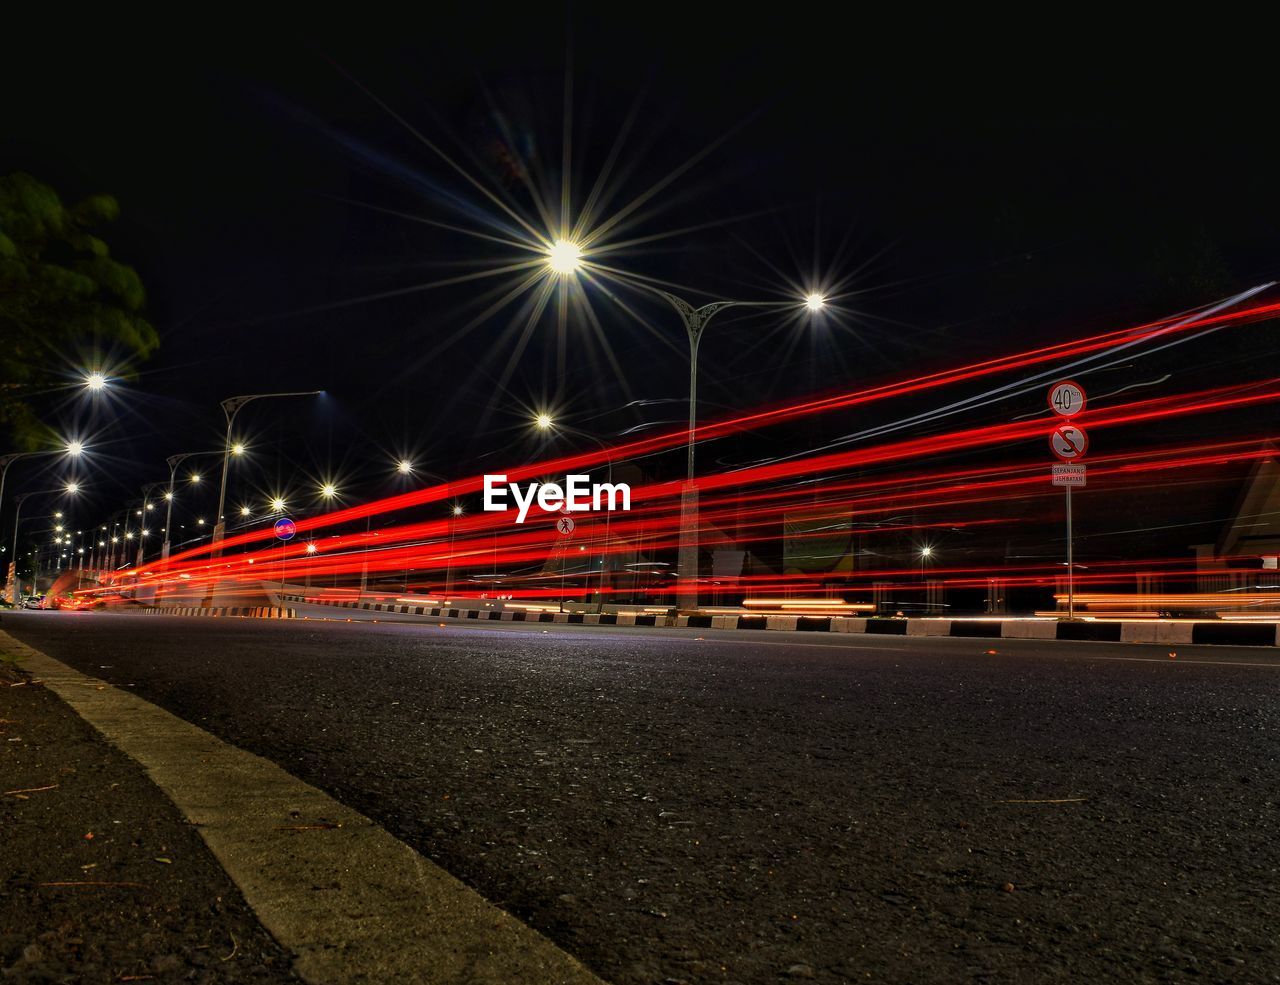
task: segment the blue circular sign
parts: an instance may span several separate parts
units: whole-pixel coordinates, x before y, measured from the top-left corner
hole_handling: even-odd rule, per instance
[[[287,541],[293,538],[296,533],[296,525],[294,521],[288,518],[282,518],[274,523],[274,531],[277,538],[283,541]]]

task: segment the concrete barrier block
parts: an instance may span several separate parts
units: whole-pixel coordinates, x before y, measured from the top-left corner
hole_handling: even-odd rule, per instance
[[[1008,620],[1003,623],[1001,637],[1006,638],[1039,639],[1056,639],[1058,622],[1050,620],[1038,620],[1030,621]]]
[[[1126,622],[1121,624],[1121,642],[1142,643],[1155,643],[1159,641],[1160,624],[1153,622]]]
[[[766,626],[768,630],[793,631],[797,628],[798,616],[786,616],[768,616],[766,620]]]
[[[910,619],[907,623],[906,636],[950,636],[951,620],[941,619]]]
[[[1153,624],[1155,629],[1155,642],[1163,644],[1191,644],[1193,625],[1189,623],[1172,623],[1158,622]]]
[[[835,617],[831,619],[830,632],[849,633],[866,633],[866,618],[850,617]]]
[[[738,615],[719,615],[712,618],[712,628],[717,629],[736,629],[738,622]]]
[[[617,615],[617,621],[616,625],[623,626],[634,626],[636,623],[636,614],[633,612],[619,612]]]

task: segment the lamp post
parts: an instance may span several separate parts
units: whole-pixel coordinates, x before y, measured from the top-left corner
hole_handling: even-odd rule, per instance
[[[711,319],[720,312],[731,307],[773,308],[792,306],[792,302],[715,301],[696,307],[672,293],[645,285],[647,289],[664,298],[677,313],[685,327],[690,349],[690,372],[686,483],[682,492],[680,541],[678,552],[678,580],[677,607],[690,609],[698,606],[699,503],[695,482],[695,432],[697,421],[697,372],[700,341]],[[819,294],[810,294],[803,301],[805,308],[812,313],[822,311],[826,300]]]
[[[412,460],[407,458],[402,458],[396,462],[396,471],[398,475],[405,477],[421,474],[427,477],[448,485],[451,481],[436,473],[418,468]],[[366,518],[366,539],[364,547],[360,592],[362,597],[367,586],[368,546],[371,516]],[[409,586],[410,566],[406,557],[406,566],[404,584],[404,592],[408,594]],[[453,515],[461,515],[458,511]],[[451,550],[452,548],[452,532],[451,534]],[[455,506],[455,510],[461,509]],[[452,531],[452,519],[450,523]]]
[[[455,528],[457,518],[463,515],[464,509],[461,504],[454,504],[451,509],[449,525],[449,553],[447,561],[446,580],[446,603],[452,594],[453,580],[452,576]]]
[[[608,556],[610,529],[611,510],[605,510],[604,542],[602,548],[599,584],[599,599],[597,611],[603,612],[605,593],[606,560]],[[612,468],[613,464],[612,451],[601,439],[580,430],[559,426],[563,430],[593,442],[605,453],[607,462],[607,483],[612,484]],[[534,418],[534,426],[542,431],[550,431],[559,427],[552,416],[546,413],[541,413]]]
[[[922,590],[924,593],[924,599],[922,605],[922,611],[927,614],[928,610],[928,591],[925,570],[926,563],[931,557],[933,553],[933,547],[926,545],[920,549],[920,575]]]
[[[243,453],[243,445],[233,445],[231,438],[233,423],[238,413],[246,404],[259,399],[278,398],[313,395],[321,395],[324,391],[299,391],[242,395],[224,399],[220,404],[226,419],[226,433],[223,452],[223,463],[218,504],[212,542],[215,546],[224,538],[225,526],[223,516],[230,458],[234,454]]]
[[[674,309],[684,325],[690,348],[690,375],[686,481],[681,498],[681,525],[678,555],[678,582],[677,605],[681,608],[696,608],[698,604],[698,500],[695,482],[695,432],[697,421],[697,364],[700,341],[708,324],[716,314],[730,307],[785,308],[795,306],[793,301],[755,301],[717,300],[696,307],[673,293],[644,282],[628,278],[627,284],[661,297]],[[560,238],[546,250],[545,261],[550,272],[562,277],[573,276],[586,262],[581,245]],[[826,299],[821,293],[811,292],[799,301],[810,314],[820,313],[826,307]]]
[[[175,495],[176,471],[183,461],[200,456],[221,454],[221,452],[197,452],[195,453],[184,453],[172,456],[166,459],[170,472],[168,484],[165,494],[166,505],[165,535],[162,547],[161,560],[168,560],[171,548],[172,508]],[[201,481],[199,474],[193,472],[190,480],[192,484],[197,484]]]
[[[33,496],[48,495],[56,493],[63,493],[74,495],[79,492],[79,486],[73,482],[58,489],[43,490],[23,493],[15,498],[15,513],[13,533],[14,556],[10,568],[10,583],[8,587],[8,593],[9,601],[13,604],[17,604],[18,587],[17,568],[17,547],[19,526],[22,506],[25,501]]]
[[[2,510],[4,487],[8,469],[15,462],[24,458],[63,454],[78,457],[84,452],[83,443],[79,441],[70,441],[64,449],[30,452],[22,452],[7,454],[0,457],[0,508]]]
[[[151,500],[151,494],[157,489],[166,486],[165,482],[152,482],[141,487],[143,496],[141,518],[139,526],[139,543],[135,566],[140,568],[144,562],[144,553],[145,549],[144,536],[150,532],[148,524],[148,513],[154,509],[154,504]]]

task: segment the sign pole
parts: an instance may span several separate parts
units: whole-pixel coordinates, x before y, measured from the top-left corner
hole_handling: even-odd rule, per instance
[[[296,535],[296,523],[285,516],[276,521],[273,528],[275,535],[281,542],[281,569],[280,590],[278,599],[280,615],[283,615],[284,608],[285,574],[287,542]]]
[[[1068,610],[1068,620],[1074,620],[1074,555],[1072,501],[1072,485],[1085,485],[1085,464],[1073,464],[1086,456],[1089,438],[1083,428],[1071,423],[1071,419],[1084,411],[1087,397],[1083,387],[1071,380],[1065,380],[1052,385],[1048,397],[1049,409],[1063,421],[1054,428],[1050,436],[1050,447],[1056,457],[1065,464],[1053,466],[1052,472],[1054,484],[1065,487],[1066,551]]]
[[[1068,620],[1074,620],[1074,570],[1073,547],[1072,510],[1072,487],[1068,484],[1065,488],[1066,512],[1067,575],[1068,599]]]

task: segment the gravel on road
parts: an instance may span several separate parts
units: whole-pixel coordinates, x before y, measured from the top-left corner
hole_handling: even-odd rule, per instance
[[[26,983],[182,982],[187,983],[298,983],[291,969],[292,959],[262,927],[203,842],[138,765],[111,746],[55,695],[0,661],[0,982]]]
[[[619,985],[684,982],[1280,982],[1280,832],[1277,740],[1280,736],[1280,670],[1273,657],[1216,649],[1209,664],[1136,646],[909,639],[821,647],[796,640],[467,628],[34,614],[4,618],[4,629],[56,658],[125,686],[231,742],[272,759],[370,816]]]

